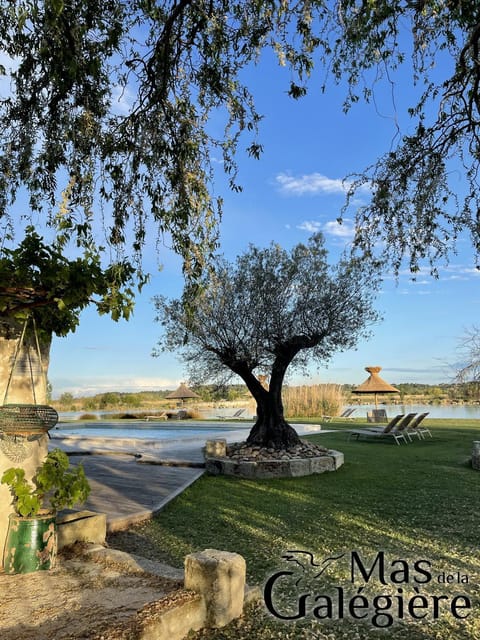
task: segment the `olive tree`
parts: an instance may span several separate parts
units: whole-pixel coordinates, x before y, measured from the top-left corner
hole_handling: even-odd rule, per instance
[[[274,51],[280,65],[286,67],[286,89],[292,98],[302,98],[315,65],[322,77],[322,89],[328,91],[329,80],[346,84],[345,110],[360,99],[373,100],[378,83],[395,86],[395,70],[406,68],[419,89],[408,110],[408,134],[399,133],[385,156],[347,185],[351,202],[358,187],[368,185],[372,198],[358,211],[356,247],[368,255],[385,246],[384,254],[397,269],[406,256],[414,270],[425,256],[433,262],[448,254],[458,233],[469,231],[477,255],[480,251],[478,217],[480,190],[478,185],[480,80],[480,18],[477,1],[445,2],[434,0],[299,0],[295,2],[269,0],[0,0],[0,72],[8,75],[0,90],[0,216],[8,233],[18,226],[18,211],[13,208],[19,194],[28,194],[28,209],[56,228],[61,239],[73,237],[92,246],[98,226],[104,225],[109,244],[129,260],[138,260],[145,243],[159,234],[169,234],[173,248],[183,256],[186,274],[198,275],[215,245],[221,201],[215,197],[213,157],[221,156],[232,187],[238,190],[236,152],[240,142],[256,158],[263,150],[257,131],[261,116],[255,108],[254,89],[247,84],[245,69],[256,62],[266,47]],[[451,181],[461,175],[461,190]],[[217,128],[223,116],[224,131]]]
[[[461,383],[470,382],[480,382],[480,326],[473,326],[465,330],[459,341],[458,350],[461,360],[461,364],[457,367],[456,376],[456,380]]]
[[[237,375],[243,380],[256,402],[257,420],[248,438],[248,442],[276,448],[286,448],[298,442],[297,434],[284,418],[282,402],[282,388],[288,368],[305,371],[310,361],[325,362],[336,352],[354,347],[359,338],[367,336],[369,324],[378,319],[372,305],[376,279],[367,263],[345,258],[335,265],[329,266],[322,236],[316,233],[307,244],[298,244],[290,252],[275,244],[263,249],[252,246],[232,263],[221,257],[216,259],[212,271],[203,281],[195,306],[186,308],[181,299],[173,300],[157,297],[158,320],[163,324],[164,332],[159,344],[162,349],[179,350],[194,382],[202,382],[228,373]],[[268,389],[263,385],[261,379],[266,374],[269,378]]]

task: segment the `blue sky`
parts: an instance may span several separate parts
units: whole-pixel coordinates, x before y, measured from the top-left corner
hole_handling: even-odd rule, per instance
[[[344,225],[340,227],[335,221],[344,202],[342,178],[367,166],[390,147],[399,118],[404,133],[411,124],[402,117],[402,110],[411,103],[412,91],[406,76],[396,78],[394,104],[390,85],[379,85],[375,105],[357,104],[346,116],[342,110],[343,88],[334,86],[324,94],[319,93],[320,76],[313,77],[308,98],[295,102],[286,96],[290,73],[266,55],[260,66],[247,74],[257,100],[257,109],[265,116],[259,133],[265,151],[259,161],[248,158],[241,149],[238,159],[243,193],[229,193],[220,172],[216,190],[224,197],[224,216],[221,226],[221,251],[230,258],[245,250],[250,242],[264,247],[274,240],[287,248],[307,239],[313,231],[323,230],[333,262],[351,238],[353,212],[347,213]],[[360,343],[356,350],[339,354],[331,360],[328,367],[313,368],[310,379],[291,377],[291,384],[329,382],[358,384],[366,378],[365,365],[380,365],[383,369],[382,376],[391,383],[410,382],[438,383],[451,381],[458,342],[464,331],[475,323],[479,311],[478,279],[480,275],[475,271],[468,242],[460,241],[449,265],[440,269],[440,280],[433,279],[425,268],[413,283],[407,271],[402,271],[397,281],[388,273],[376,306],[385,319],[374,327],[371,339]],[[180,260],[166,249],[159,255],[164,270],[155,273],[156,258],[153,248],[148,248],[145,262],[153,271],[151,281],[138,298],[134,317],[128,322],[115,323],[105,317],[98,317],[92,308],[83,312],[78,330],[65,338],[53,338],[49,376],[55,398],[66,390],[80,396],[109,390],[135,391],[172,388],[186,378],[184,369],[173,353],[154,358],[150,355],[161,331],[154,319],[153,295],[160,293],[171,297],[180,295],[182,287]]]

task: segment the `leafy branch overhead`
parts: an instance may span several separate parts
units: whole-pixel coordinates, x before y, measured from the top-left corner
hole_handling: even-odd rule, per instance
[[[477,1],[441,2],[434,0],[302,0],[292,3],[281,0],[19,0],[0,0],[0,47],[11,60],[10,93],[0,99],[0,214],[13,229],[12,208],[20,189],[26,188],[32,211],[44,211],[46,220],[65,238],[73,236],[88,244],[91,232],[104,223],[109,243],[130,261],[139,257],[149,237],[167,233],[175,250],[183,256],[186,274],[198,276],[216,245],[221,201],[214,196],[215,159],[220,156],[232,189],[238,189],[236,154],[241,143],[254,158],[263,152],[257,130],[262,116],[256,110],[252,88],[246,84],[244,69],[256,63],[265,47],[274,51],[280,65],[287,67],[285,90],[294,98],[302,98],[315,65],[325,77],[324,91],[329,80],[346,83],[345,110],[360,99],[372,100],[375,83],[382,78],[393,86],[391,75],[408,61],[419,93],[409,112],[408,134],[352,183],[350,202],[359,186],[369,185],[371,200],[358,212],[356,245],[365,253],[376,253],[379,239],[385,240],[385,253],[397,268],[406,256],[414,270],[425,256],[434,261],[447,256],[457,235],[468,230],[477,255],[480,251],[479,226],[480,192],[478,181],[480,106],[478,50],[480,45],[480,15]]]
[[[113,264],[105,269],[101,267],[99,255],[86,253],[82,258],[68,260],[57,247],[45,244],[33,228],[28,228],[24,239],[15,249],[3,248],[0,252],[0,318],[12,318],[21,321],[32,315],[41,330],[61,336],[75,330],[79,322],[79,312],[92,303],[97,306],[99,313],[109,313],[115,321],[122,317],[127,319],[132,311],[135,289],[135,272],[132,266],[126,262]]]

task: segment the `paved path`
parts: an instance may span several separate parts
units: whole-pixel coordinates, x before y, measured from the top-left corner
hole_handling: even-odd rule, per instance
[[[107,514],[107,530],[112,531],[126,528],[131,524],[149,518],[194,482],[204,473],[202,448],[206,439],[223,437],[229,442],[244,441],[252,424],[214,423],[216,428],[223,426],[230,429],[224,433],[210,432],[205,424],[199,423],[205,433],[189,438],[164,440],[160,439],[89,437],[64,435],[61,430],[52,432],[51,447],[59,447],[70,454],[72,463],[82,461],[92,489],[89,499],[82,508]],[[304,435],[312,431],[311,425],[296,426],[297,432]],[[128,429],[135,428],[135,424],[129,422]]]

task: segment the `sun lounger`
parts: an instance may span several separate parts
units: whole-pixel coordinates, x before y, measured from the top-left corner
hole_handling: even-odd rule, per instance
[[[153,415],[148,415],[144,417],[145,421],[152,421],[167,420],[168,418],[165,411],[162,411],[157,414]]]
[[[420,440],[425,438],[424,434],[428,433],[430,437],[433,437],[429,429],[423,425],[421,427],[420,424],[430,412],[425,412],[427,413],[422,413],[417,415],[415,419],[409,424],[407,431],[407,435],[411,436],[413,434],[417,435]]]
[[[405,437],[405,430],[397,430],[396,427],[405,416],[405,414],[398,414],[383,428],[375,429],[377,428],[370,428],[349,430],[348,440],[355,436],[357,440],[361,437],[380,438],[388,438],[392,437],[395,441],[397,445],[400,445],[400,440],[402,440],[406,443],[407,441]]]
[[[233,415],[229,415],[217,416],[217,418],[226,420],[233,419],[237,419],[247,410],[244,408],[240,409],[238,409]]]
[[[322,415],[322,420],[329,422],[334,418],[351,419],[353,419],[353,414],[356,410],[356,408],[351,408],[343,411],[343,413],[338,416],[324,415]]]
[[[408,428],[414,419],[417,414],[415,413],[410,413],[406,415],[394,425],[394,430],[396,433],[401,432],[405,432],[411,443],[412,440],[408,432]],[[384,431],[385,427],[375,427],[367,427],[367,430],[371,431],[380,432]]]

